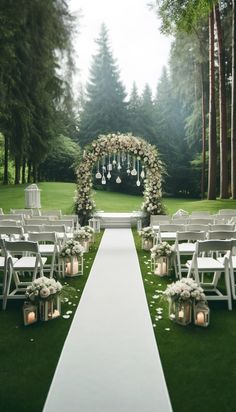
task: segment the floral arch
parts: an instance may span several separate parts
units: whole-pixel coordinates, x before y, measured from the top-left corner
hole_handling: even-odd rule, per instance
[[[77,190],[75,202],[76,213],[78,214],[81,224],[85,224],[92,215],[95,208],[95,203],[92,196],[93,177],[92,172],[95,164],[105,158],[109,156],[109,162],[107,167],[108,173],[114,166],[110,160],[110,156],[116,156],[117,160],[124,153],[132,157],[132,161],[142,162],[142,168],[144,180],[144,201],[142,205],[142,209],[147,216],[161,214],[165,213],[161,202],[162,192],[162,178],[164,171],[163,164],[159,157],[156,147],[150,144],[143,139],[129,134],[109,134],[107,135],[101,135],[89,145],[85,147],[83,157],[77,170]],[[105,177],[98,173],[100,178]],[[107,168],[103,166],[103,170]]]

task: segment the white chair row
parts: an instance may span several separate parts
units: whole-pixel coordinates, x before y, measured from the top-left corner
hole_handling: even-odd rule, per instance
[[[235,224],[227,225],[218,225],[212,224],[214,225],[208,224],[210,225],[196,224],[181,225],[171,224],[165,224],[167,225],[160,224],[157,229],[157,230],[154,229],[157,233],[156,237],[155,242],[166,241],[175,241],[176,239],[176,233],[179,232],[190,231],[199,232],[197,231],[210,232],[208,231],[215,232],[224,231],[233,232],[236,230],[235,228]]]

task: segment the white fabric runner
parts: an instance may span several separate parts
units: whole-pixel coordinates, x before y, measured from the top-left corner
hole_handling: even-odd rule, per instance
[[[76,312],[55,373],[44,408],[44,412],[157,412],[168,412],[172,410],[153,331],[132,234],[131,229],[109,229],[105,232],[79,305]]]

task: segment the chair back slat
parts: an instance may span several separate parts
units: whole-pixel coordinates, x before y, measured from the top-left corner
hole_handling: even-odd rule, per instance
[[[38,254],[39,252],[38,242],[28,241],[9,241],[5,240],[4,243],[6,251],[11,252],[18,252],[20,253],[25,252],[29,252],[33,253]]]

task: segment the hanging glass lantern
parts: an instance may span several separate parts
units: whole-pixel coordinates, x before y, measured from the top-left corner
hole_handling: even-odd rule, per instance
[[[120,170],[121,170],[122,166],[121,165],[120,157],[120,153],[119,151],[117,158],[117,164],[118,162],[117,169]]]
[[[111,175],[110,170],[107,175],[108,180],[112,179],[111,178]]]
[[[199,302],[194,304],[193,313],[194,311],[194,324],[198,326],[205,327],[206,327],[209,325],[210,321],[210,310],[207,304],[207,302]]]
[[[142,164],[142,170],[140,176],[143,180],[145,177],[144,167]]]
[[[121,182],[121,178],[118,176],[116,179],[116,183],[120,184]]]
[[[137,178],[136,185],[139,187],[141,183],[140,182],[139,176],[140,168],[140,161],[138,157],[137,164]]]
[[[114,153],[113,158],[112,164],[115,166],[117,162],[116,161],[116,156]]]
[[[137,174],[136,167],[135,169],[136,163],[136,159],[134,155],[133,157],[133,169],[131,170],[131,174],[132,176],[136,176]]]
[[[99,163],[99,159],[97,165],[97,171],[96,176],[95,174],[96,179],[101,179],[102,177],[102,176],[99,169],[100,169]]]
[[[104,175],[103,175],[101,183],[103,184],[101,185],[105,185],[106,184],[106,180]]]

